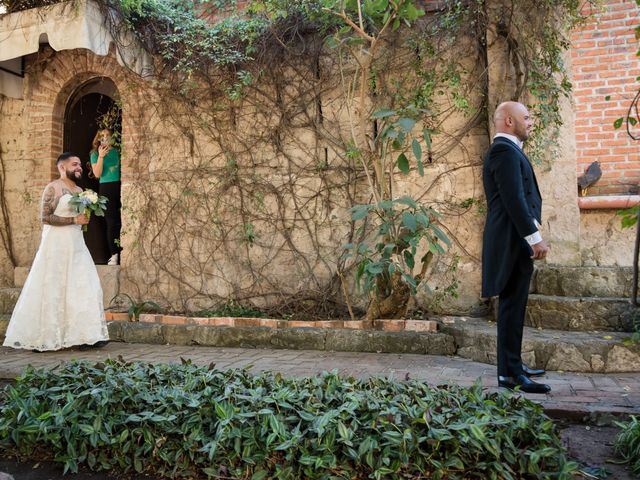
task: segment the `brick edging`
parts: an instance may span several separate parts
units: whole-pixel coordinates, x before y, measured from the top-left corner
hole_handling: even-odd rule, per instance
[[[331,320],[311,321],[289,320],[248,317],[195,317],[179,315],[147,314],[140,314],[139,323],[145,323],[163,325],[188,325],[222,327],[250,327],[285,328],[312,328],[335,329],[374,330],[393,332],[409,331],[414,332],[436,332],[439,324],[433,320],[416,320],[390,319],[369,321],[363,320]],[[106,311],[105,316],[108,321],[129,321],[128,312],[112,312]]]

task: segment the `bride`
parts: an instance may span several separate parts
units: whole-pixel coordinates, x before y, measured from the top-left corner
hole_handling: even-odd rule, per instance
[[[81,226],[89,222],[85,215],[76,215],[69,204],[71,194],[83,190],[75,184],[82,175],[81,161],[76,154],[67,152],[60,155],[55,163],[61,177],[45,187],[42,199],[41,216],[43,227],[41,242],[28,276],[12,314],[3,345],[15,348],[48,351],[79,345],[90,345],[101,346],[108,341],[108,333],[103,309],[102,290],[97,272],[91,256],[84,242]]]

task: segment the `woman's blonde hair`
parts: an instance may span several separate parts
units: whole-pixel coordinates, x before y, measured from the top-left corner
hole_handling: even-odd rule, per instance
[[[99,129],[96,134],[92,142],[92,152],[97,152],[100,144],[100,141],[106,131],[110,137],[111,135],[112,137],[113,133],[110,129],[104,128],[106,129]]]

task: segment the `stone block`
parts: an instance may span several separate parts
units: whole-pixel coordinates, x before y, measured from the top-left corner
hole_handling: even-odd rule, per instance
[[[611,331],[630,331],[631,327],[630,321],[631,315],[629,311],[633,308],[626,299],[618,298],[586,298],[534,295],[529,295],[525,324],[528,326],[559,330],[584,331],[602,330]]]
[[[640,347],[637,346],[632,349],[617,345],[612,348],[607,357],[607,361],[606,372],[640,372]]]
[[[111,322],[111,325],[118,324],[121,326],[121,340],[128,343],[138,343],[161,344],[165,344],[161,325],[153,324],[144,324],[137,322]]]
[[[585,359],[581,352],[575,345],[567,344],[556,345],[546,365],[546,369],[553,370],[587,372],[591,371],[591,365]]]
[[[199,328],[203,328],[198,326],[182,324],[183,325],[173,324],[165,324],[161,325],[154,325],[152,327],[158,327],[160,330],[160,336],[162,340],[162,343],[174,345],[190,345],[194,344],[194,337]],[[149,325],[149,328],[153,325]]]
[[[632,284],[632,269],[628,267],[605,267],[587,266],[577,267],[555,266],[546,266],[536,270],[535,281],[535,293],[544,295],[555,296],[584,297],[626,297],[630,296]]]
[[[220,340],[220,332],[224,329],[217,328],[213,328],[210,326],[196,326],[193,330],[193,334],[190,341],[194,344],[206,346],[222,346],[222,342]]]
[[[391,332],[376,330],[336,329],[327,331],[326,340],[326,350],[333,351],[362,352],[430,354],[438,355],[451,354],[455,351],[453,337],[444,334],[432,333]]]
[[[224,340],[222,346],[244,348],[272,348],[272,343],[274,336],[277,336],[284,329],[274,329],[266,327],[235,327],[233,328],[221,329],[220,338]],[[306,338],[304,331],[301,337],[303,345]],[[298,349],[299,347],[295,346],[285,347],[286,348]]]
[[[606,365],[602,358],[602,356],[597,354],[593,354],[590,359],[591,367],[593,372],[603,372],[605,369]]]
[[[110,340],[113,341],[119,341],[124,342],[123,331],[123,327],[122,329],[123,322],[109,321],[111,322],[107,322],[107,326]]]
[[[325,350],[325,340],[327,333],[333,331],[314,328],[283,328],[278,329],[270,330],[269,342],[266,348],[280,348],[302,350]]]
[[[404,326],[405,331],[428,332],[433,332],[437,331],[438,327],[437,322],[429,320],[406,320],[405,323],[405,328]]]

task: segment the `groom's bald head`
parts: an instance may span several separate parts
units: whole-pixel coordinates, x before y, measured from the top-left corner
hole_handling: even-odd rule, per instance
[[[522,141],[525,141],[528,137],[533,124],[526,106],[519,102],[511,101],[500,103],[494,112],[494,122],[496,133],[505,133],[514,135]]]

